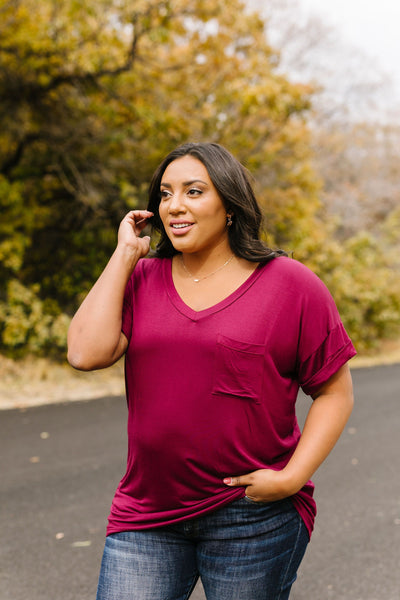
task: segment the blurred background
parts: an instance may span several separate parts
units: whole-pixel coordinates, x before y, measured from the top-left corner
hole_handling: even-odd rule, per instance
[[[400,356],[400,108],[399,38],[393,27],[400,19],[400,7],[395,0],[372,1],[258,0],[146,0],[0,0],[0,402],[6,407],[25,398],[40,399],[45,382],[52,387],[46,398],[86,397],[83,381],[102,393],[121,392],[120,366],[106,374],[75,375],[75,388],[65,361],[66,333],[71,316],[104,267],[115,245],[118,223],[127,210],[146,206],[148,182],[155,167],[168,151],[187,141],[212,141],[224,145],[253,173],[257,194],[265,215],[265,239],[270,246],[283,248],[318,273],[333,294],[345,325],[361,356]]]

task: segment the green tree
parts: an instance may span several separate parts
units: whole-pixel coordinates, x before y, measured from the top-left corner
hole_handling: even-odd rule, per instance
[[[63,351],[68,317],[102,269],[115,244],[117,224],[127,209],[145,206],[148,181],[159,160],[175,146],[189,140],[218,142],[229,148],[253,173],[265,212],[268,244],[283,247],[315,268],[324,279],[343,264],[343,253],[337,250],[334,227],[327,226],[321,198],[323,183],[315,174],[311,147],[313,139],[307,121],[313,91],[309,86],[292,83],[279,72],[279,55],[269,46],[267,25],[258,13],[250,13],[239,0],[135,0],[59,0],[0,0],[0,277],[0,351],[16,354],[30,351],[56,354]],[[365,311],[347,320],[361,340]],[[328,267],[321,259],[320,248],[333,248]],[[360,291],[367,278],[360,267]],[[339,304],[346,301],[338,287]]]
[[[117,224],[127,208],[145,205],[147,182],[157,163],[169,149],[187,140],[213,140],[228,146],[270,190],[265,201],[270,214],[271,239],[282,243],[290,239],[289,229],[300,227],[291,216],[293,207],[313,195],[311,203],[317,203],[312,174],[307,165],[308,151],[302,135],[308,134],[301,116],[309,104],[309,90],[274,73],[278,58],[267,44],[264,23],[256,14],[248,14],[241,2],[214,1],[126,2],[119,0],[55,1],[9,0],[0,5],[0,200],[3,217],[0,229],[1,275],[4,282],[0,298],[2,349],[61,347],[49,328],[47,343],[37,333],[38,314],[55,321],[64,311],[71,312],[82,294],[99,274],[114,244]],[[18,330],[9,327],[14,313],[25,324]],[[281,221],[274,216],[280,211]]]

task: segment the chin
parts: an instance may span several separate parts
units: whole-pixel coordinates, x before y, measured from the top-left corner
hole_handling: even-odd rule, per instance
[[[182,252],[186,253],[190,253],[195,252],[199,249],[194,244],[189,242],[185,242],[184,240],[172,240],[170,239],[172,245],[176,251],[182,253]]]

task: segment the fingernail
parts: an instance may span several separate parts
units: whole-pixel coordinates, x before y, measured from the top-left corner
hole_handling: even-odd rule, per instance
[[[226,484],[229,485],[232,483],[232,479],[230,478],[226,478],[222,481]]]

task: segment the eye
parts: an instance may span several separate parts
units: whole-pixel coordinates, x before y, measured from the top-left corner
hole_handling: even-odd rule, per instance
[[[162,189],[161,191],[160,189],[160,198],[162,199],[166,199],[171,196],[171,192],[170,191],[166,189]]]
[[[197,196],[202,194],[203,193],[202,190],[201,190],[197,188],[190,188],[187,192],[188,195],[191,196]]]

